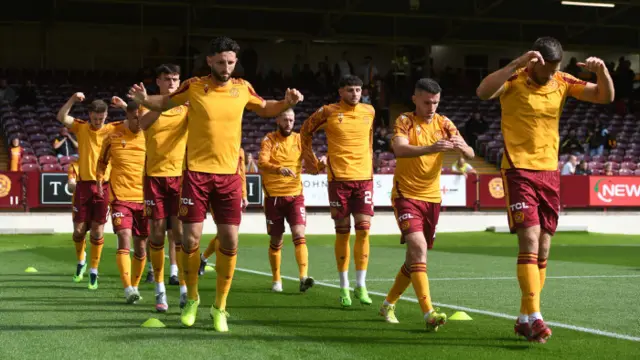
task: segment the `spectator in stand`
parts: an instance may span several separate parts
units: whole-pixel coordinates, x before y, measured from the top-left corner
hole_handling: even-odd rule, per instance
[[[576,77],[578,77],[580,73],[582,70],[577,64],[578,62],[576,58],[572,57],[567,65],[564,70],[565,72],[570,74]]]
[[[466,161],[464,157],[460,156],[457,161],[452,164],[451,170],[454,172],[464,174],[465,178],[470,174],[475,174],[476,170],[468,163]]]
[[[592,175],[592,171],[589,168],[588,164],[585,160],[581,160],[578,166],[575,171],[575,175]]]
[[[66,127],[62,127],[58,136],[55,138],[53,146],[58,158],[65,156],[72,156],[77,155],[78,143],[69,132]]]
[[[600,121],[596,118],[593,125],[589,131],[588,135],[587,142],[589,146],[590,156],[602,155],[604,152],[605,143],[607,142],[607,139],[609,132],[607,128],[601,125]]]
[[[32,80],[27,80],[23,86],[18,90],[18,97],[15,103],[18,108],[22,106],[35,106],[37,102],[37,97],[35,85],[30,81]]]
[[[374,134],[374,141],[373,146],[374,152],[385,152],[390,150],[390,142],[388,138],[388,133],[387,128],[383,127],[379,127]]]
[[[363,79],[363,92],[365,88],[369,88],[373,87],[375,83],[375,79],[378,75],[378,71],[377,67],[373,63],[371,55],[364,58],[364,62],[361,68],[359,76]]]
[[[571,129],[568,135],[562,142],[560,149],[560,154],[579,154],[583,152],[584,148],[582,144],[577,137],[575,129]]]
[[[375,83],[374,93],[373,98],[372,104],[376,111],[376,122],[378,126],[386,127],[390,125],[389,123],[390,117],[389,107],[390,101],[389,92],[385,84],[381,79],[377,79]]]
[[[10,103],[13,103],[16,99],[16,93],[8,84],[6,79],[2,78],[0,78],[0,102],[4,100]]]
[[[574,155],[570,155],[568,160],[563,166],[561,171],[561,175],[574,175],[576,170],[577,161],[577,157]]]
[[[464,137],[468,144],[476,151],[478,151],[476,144],[478,136],[482,135],[487,131],[488,127],[487,122],[483,118],[482,114],[478,112],[475,112],[466,123],[464,131]]]
[[[360,102],[362,103],[371,105],[372,103],[372,102],[369,90],[368,88],[362,88],[362,93]]]
[[[612,163],[610,162],[606,162],[604,168],[604,175],[607,176],[612,176],[614,175],[612,167]]]
[[[21,161],[24,153],[24,149],[20,145],[20,140],[16,137],[11,140],[10,158],[10,162],[9,171],[22,171],[22,166]]]
[[[246,154],[246,172],[249,173],[258,173],[259,171],[258,167],[257,162],[254,158],[252,153],[248,152]]]

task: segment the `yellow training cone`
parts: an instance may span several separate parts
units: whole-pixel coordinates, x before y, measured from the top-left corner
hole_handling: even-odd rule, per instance
[[[141,326],[141,327],[150,328],[162,328],[166,327],[164,323],[159,320],[155,318],[150,318],[144,322]]]
[[[461,311],[457,311],[459,312],[456,312],[448,318],[449,320],[460,321],[469,321],[473,319],[467,314],[468,313]]]
[[[28,267],[25,271],[27,273],[36,273],[38,272],[36,268],[32,267]]]

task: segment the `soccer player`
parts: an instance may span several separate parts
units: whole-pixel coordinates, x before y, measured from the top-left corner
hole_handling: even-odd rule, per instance
[[[145,187],[145,201],[147,209],[147,214],[151,219],[150,255],[154,270],[156,306],[157,311],[164,312],[168,309],[164,279],[164,269],[165,257],[164,253],[165,235],[169,221],[173,236],[169,238],[170,261],[181,256],[177,255],[181,252],[182,226],[178,217],[178,208],[180,200],[180,186],[187,139],[187,120],[188,106],[182,105],[161,112],[144,110],[140,125],[145,133],[147,152]],[[180,83],[180,66],[171,64],[162,64],[156,70],[157,77],[156,82],[163,97],[177,90]],[[186,302],[187,285],[183,278],[180,287],[180,304],[182,308]],[[175,282],[178,272],[177,264],[172,261],[170,278]]]
[[[116,255],[116,260],[124,290],[124,295],[127,303],[132,304],[141,299],[138,288],[143,273],[146,260],[146,243],[149,232],[149,225],[145,212],[143,186],[144,182],[144,167],[146,151],[144,133],[141,129],[139,123],[140,111],[138,103],[132,102],[127,105],[126,113],[127,117],[126,121],[114,123],[111,133],[106,134],[97,163],[96,174],[99,194],[104,195],[101,187],[108,164],[112,164],[110,187],[111,213],[113,229],[118,238],[118,247]],[[134,248],[133,262],[130,256],[130,250],[132,237]]]
[[[412,99],[416,107],[415,112],[404,113],[396,120],[392,145],[397,161],[393,182],[392,201],[399,228],[402,234],[401,242],[407,244],[405,261],[397,275],[394,283],[378,313],[391,323],[398,323],[395,313],[395,304],[407,287],[412,283],[426,323],[427,331],[437,331],[440,326],[446,323],[446,314],[434,310],[431,300],[427,272],[427,250],[432,249],[441,206],[440,177],[443,162],[444,152],[456,151],[468,159],[474,157],[473,149],[467,145],[452,122],[446,117],[436,112],[440,99],[441,89],[437,82],[428,78],[422,78],[416,84]]]
[[[90,229],[90,240],[92,245],[90,252],[90,279],[88,287],[92,291],[98,289],[98,271],[104,240],[104,225],[107,220],[109,201],[109,186],[106,180],[101,184],[103,196],[99,194],[96,181],[96,165],[104,137],[114,129],[115,124],[105,124],[108,107],[104,101],[96,100],[88,105],[89,122],[72,118],[69,113],[75,103],[84,101],[85,95],[79,91],[71,96],[58,112],[57,117],[59,121],[76,134],[79,146],[79,170],[76,188],[73,199],[73,218],[74,226],[73,239],[75,244],[78,263],[73,280],[78,283],[82,280],[86,265],[83,254],[86,246],[85,239],[86,234]]]
[[[291,108],[276,116],[277,130],[266,135],[262,141],[258,165],[261,175],[265,195],[264,204],[268,235],[270,236],[269,258],[273,277],[272,291],[279,292],[283,290],[280,274],[281,256],[285,226],[285,219],[289,224],[295,249],[295,255],[298,266],[300,283],[299,292],[305,292],[314,285],[314,279],[308,276],[308,252],[305,237],[306,214],[301,180],[302,166],[302,151],[300,139],[300,134],[292,131],[296,116]]]
[[[328,154],[326,159],[330,209],[336,230],[335,254],[340,281],[340,302],[342,307],[349,307],[352,303],[350,295],[348,273],[350,254],[350,236],[351,228],[350,217],[353,213],[356,232],[356,239],[354,249],[354,258],[356,265],[356,286],[354,290],[355,297],[364,305],[370,305],[372,301],[368,294],[365,281],[369,257],[369,231],[371,218],[374,214],[373,195],[373,167],[372,162],[373,120],[376,112],[371,105],[360,103],[362,82],[357,76],[349,75],[342,78],[339,85],[340,102],[323,106],[304,122],[301,131],[302,150],[305,166],[309,172],[316,173],[326,166],[320,163],[312,149],[312,135],[317,131],[324,128],[328,143]]]
[[[501,165],[509,224],[512,233],[517,233],[519,244],[519,253],[517,263],[517,275],[522,295],[519,315],[515,327],[515,333],[532,341],[544,343],[553,334],[543,319],[540,309],[540,293],[544,285],[551,238],[556,230],[560,205],[560,179],[558,170],[559,122],[563,106],[568,96],[593,103],[606,104],[612,102],[614,97],[614,87],[609,73],[602,59],[592,57],[577,65],[597,75],[597,84],[587,83],[559,70],[563,54],[562,46],[557,40],[549,37],[541,37],[534,42],[532,49],[499,70],[487,76],[477,88],[477,94],[482,100],[499,98],[502,110],[501,125],[505,146]]]
[[[241,147],[239,153],[239,173],[242,179],[242,211],[244,212],[248,205],[247,191],[246,184],[246,174],[245,155],[244,151]],[[200,276],[204,275],[208,261],[211,256],[216,253],[219,245],[218,237],[216,236],[210,240],[209,244],[205,250],[201,255],[201,258],[199,270],[199,274]],[[213,218],[216,218],[212,210],[211,214]]]
[[[135,101],[154,111],[163,111],[190,102],[186,160],[186,169],[183,174],[183,178],[179,216],[183,223],[183,268],[187,285],[188,302],[182,312],[181,321],[186,326],[192,326],[195,321],[200,300],[198,293],[198,271],[200,263],[199,244],[207,208],[212,208],[217,226],[220,244],[216,257],[217,282],[215,303],[211,308],[214,330],[221,332],[228,332],[226,302],[235,268],[238,240],[238,228],[241,219],[242,185],[238,162],[241,139],[242,117],[245,107],[263,117],[273,117],[302,100],[304,96],[294,89],[287,89],[284,101],[266,101],[257,95],[249,83],[241,79],[230,78],[236,64],[239,45],[228,37],[218,37],[211,42],[206,59],[211,71],[211,76],[190,79],[182,83],[178,90],[169,95],[148,96],[142,84],[133,86],[129,94]]]

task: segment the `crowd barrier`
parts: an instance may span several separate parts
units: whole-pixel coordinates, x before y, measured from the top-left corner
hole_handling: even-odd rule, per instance
[[[67,186],[67,174],[58,172],[47,172],[43,173],[31,172],[2,172],[0,176],[0,208],[27,211],[31,209],[66,208],[71,207],[72,195]],[[640,207],[640,177],[632,176],[561,176],[561,205],[563,209],[626,207]],[[470,175],[466,177],[458,174],[442,174],[440,186],[443,207],[477,210],[503,209],[505,205],[505,194],[501,176],[497,174]],[[313,175],[303,174],[302,180],[306,206],[314,208],[329,207],[328,194],[328,184],[326,175]],[[393,185],[393,175],[377,174],[374,178],[373,202],[377,208],[391,208],[390,197]],[[247,174],[247,192],[250,206],[259,207],[263,201],[261,178],[259,174]]]

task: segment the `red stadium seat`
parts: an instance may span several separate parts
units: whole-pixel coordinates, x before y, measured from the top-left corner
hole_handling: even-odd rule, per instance
[[[49,155],[43,155],[45,156],[40,156],[38,160],[41,165],[50,164],[57,164],[58,162],[57,158],[53,156]]]
[[[22,167],[22,171],[27,172],[40,171],[40,167],[36,164],[24,164]]]
[[[55,171],[62,171],[62,169],[59,164],[55,163],[57,164],[44,164],[42,167],[42,171],[48,172]]]

